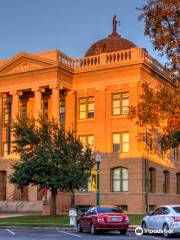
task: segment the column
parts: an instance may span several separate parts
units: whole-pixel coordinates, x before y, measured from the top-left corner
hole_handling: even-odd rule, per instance
[[[18,91],[14,91],[9,93],[12,95],[11,111],[11,126],[14,120],[15,121],[17,118],[19,110],[19,98]],[[12,155],[13,153],[13,143],[12,143],[14,140],[14,135],[12,131],[11,132],[11,146],[10,150]]]
[[[18,110],[19,106],[19,96],[17,91],[14,91],[10,93],[12,96],[11,112],[11,118],[12,120],[16,120],[16,119],[18,115],[18,112],[19,108]]]
[[[3,118],[2,113],[2,106],[3,108],[2,102],[3,104],[2,99],[2,94],[0,94],[0,157],[2,154],[2,120],[3,122],[2,116]]]
[[[35,88],[34,90],[33,88],[34,94],[34,112],[33,110],[34,114],[34,117],[37,118],[38,118],[38,117],[41,112],[41,104],[42,94],[42,90],[39,88]]]
[[[60,124],[60,90],[59,86],[55,85],[57,86],[53,86],[51,87],[52,89],[52,109],[51,107],[52,111],[52,117],[54,117],[54,118],[57,122],[59,126]]]

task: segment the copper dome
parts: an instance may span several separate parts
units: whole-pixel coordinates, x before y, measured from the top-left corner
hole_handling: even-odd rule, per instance
[[[118,51],[125,50],[136,47],[136,45],[130,41],[126,39],[122,38],[121,37],[121,36],[117,34],[113,34],[109,36],[108,37],[98,41],[93,44],[88,50],[85,55],[85,56],[89,56],[96,55],[102,53],[106,53]]]
[[[128,40],[123,38],[116,32],[117,24],[121,24],[119,23],[121,22],[116,20],[116,14],[113,18],[113,23],[112,21],[113,26],[113,30],[112,34],[105,38],[94,43],[88,50],[85,55],[85,57],[95,55],[102,53],[106,53],[118,51],[125,50],[127,50],[131,48],[137,47],[135,44]]]

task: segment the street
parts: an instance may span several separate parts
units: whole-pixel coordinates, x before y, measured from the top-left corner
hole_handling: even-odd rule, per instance
[[[84,240],[99,239],[97,240],[105,239],[110,240],[117,239],[122,240],[120,239],[131,240],[159,240],[164,239],[163,237],[155,235],[147,236],[138,236],[133,232],[128,232],[128,234],[124,236],[120,235],[118,232],[104,233],[103,233],[93,236],[88,233],[78,233],[75,231],[63,231],[59,229],[54,230],[40,229],[26,229],[6,228],[0,228],[0,240],[63,240],[61,239],[69,240],[80,239]],[[175,240],[179,239],[179,236],[175,236],[177,237],[172,237],[171,240]]]

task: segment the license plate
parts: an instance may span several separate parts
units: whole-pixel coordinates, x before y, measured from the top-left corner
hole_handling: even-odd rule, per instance
[[[112,222],[118,222],[119,220],[119,218],[117,217],[112,217]]]

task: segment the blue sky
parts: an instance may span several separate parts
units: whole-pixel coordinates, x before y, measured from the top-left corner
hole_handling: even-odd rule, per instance
[[[140,47],[146,48],[151,55],[161,61],[162,59],[153,49],[152,45],[149,38],[144,36],[144,23],[138,21],[138,15],[140,14],[136,7],[140,7],[147,0],[0,0],[0,59],[4,59],[12,56],[20,52],[26,52],[33,53],[53,49],[58,49],[71,57],[82,57],[85,53],[92,43],[109,35],[112,31],[112,18],[115,13],[121,22],[121,26],[118,26],[118,31],[121,36],[130,40]]]

